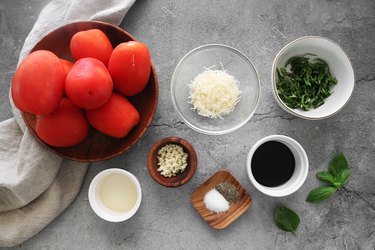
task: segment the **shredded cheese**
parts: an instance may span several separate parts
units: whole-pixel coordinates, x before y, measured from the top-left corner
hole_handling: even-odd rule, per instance
[[[222,116],[232,112],[239,101],[241,92],[238,86],[238,81],[224,70],[219,70],[205,69],[202,73],[198,74],[189,85],[190,90],[190,94],[189,98],[194,110],[200,115],[211,118],[223,118]]]
[[[180,145],[172,144],[168,144],[164,146],[158,151],[158,157],[157,155],[158,162],[158,166],[159,166],[157,170],[162,175],[166,177],[171,177],[176,176],[177,173],[182,172],[186,169],[187,165],[187,159],[188,155],[184,152],[182,147]]]

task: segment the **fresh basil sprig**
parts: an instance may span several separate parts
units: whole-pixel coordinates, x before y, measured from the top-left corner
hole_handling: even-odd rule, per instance
[[[295,237],[296,235],[295,233],[300,222],[299,216],[292,210],[284,206],[280,206],[276,208],[274,215],[274,220],[278,228],[284,231],[291,232]]]
[[[335,185],[339,183],[336,183],[335,178],[330,172],[326,171],[320,171],[322,172],[318,172],[316,175],[317,178],[322,181],[333,184],[333,185],[337,186],[338,185]]]
[[[350,172],[349,168],[348,163],[345,157],[342,153],[339,153],[329,162],[328,171],[322,171],[317,173],[316,176],[319,180],[323,181],[329,184],[329,186],[323,186],[313,189],[309,194],[306,201],[313,203],[317,203],[327,199],[338,190],[344,186],[349,180],[350,176]]]

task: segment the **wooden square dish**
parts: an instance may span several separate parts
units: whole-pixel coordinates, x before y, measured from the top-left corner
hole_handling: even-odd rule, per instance
[[[223,229],[229,225],[245,212],[247,211],[251,204],[251,199],[250,195],[232,175],[229,171],[225,170],[221,170],[217,172],[195,190],[192,194],[190,200],[194,207],[198,212],[206,221],[210,226],[216,229]],[[220,213],[216,213],[211,211],[206,208],[204,201],[204,197],[206,193],[212,189],[221,182],[227,182],[232,184],[236,186],[239,192],[240,197],[239,201],[235,203],[231,203],[229,208],[226,212]]]

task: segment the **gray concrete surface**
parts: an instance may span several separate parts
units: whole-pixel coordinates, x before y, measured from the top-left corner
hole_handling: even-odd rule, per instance
[[[33,238],[16,247],[23,249],[253,249],[374,249],[375,245],[375,85],[375,1],[369,0],[266,1],[260,0],[208,1],[138,0],[120,25],[149,46],[158,73],[160,88],[160,100],[153,124],[139,143],[130,151],[113,159],[91,165],[80,194],[74,203],[46,228]],[[233,133],[222,136],[209,136],[198,134],[182,123],[172,106],[169,89],[173,69],[182,56],[195,47],[209,43],[224,43],[235,47],[250,57],[259,72],[262,86],[261,100],[255,115],[244,127]],[[338,115],[322,121],[308,121],[292,117],[276,105],[271,92],[270,75],[272,61],[276,54],[286,43],[305,35],[321,35],[340,43],[351,59],[356,73],[357,84],[351,101]],[[310,171],[306,182],[299,191],[285,198],[271,198],[260,193],[250,183],[245,172],[246,155],[250,147],[259,139],[270,134],[283,134],[293,137],[304,146],[310,161]],[[251,208],[229,227],[221,231],[211,229],[188,202],[191,192],[214,172],[223,168],[230,170],[251,194],[253,201]],[[108,223],[97,217],[90,209],[87,197],[89,183],[98,172],[111,167],[119,167],[129,170],[139,178],[143,189],[143,202],[136,216],[124,223]],[[9,87],[23,42],[39,13],[48,0],[0,0],[0,83],[0,119],[5,120],[11,116],[8,98]],[[174,135],[190,140],[198,153],[199,165],[196,174],[191,181],[183,187],[171,189],[160,186],[151,179],[146,168],[146,156],[153,143],[160,138]],[[320,183],[315,177],[316,171],[325,169],[328,162],[338,152],[344,152],[351,166],[352,176],[346,190],[339,192],[329,200],[316,206],[304,201],[309,191]],[[276,229],[272,216],[276,205],[282,203],[293,209],[300,215],[301,221],[296,237]]]

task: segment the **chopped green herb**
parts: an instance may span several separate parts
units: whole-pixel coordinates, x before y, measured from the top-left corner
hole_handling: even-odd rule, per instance
[[[328,64],[323,60],[319,58],[312,58],[307,56],[316,56],[312,54],[306,54],[303,56],[296,56],[289,59],[286,63],[284,67],[277,69],[278,81],[276,85],[278,94],[283,102],[289,107],[293,109],[299,108],[306,111],[317,108],[322,105],[327,97],[331,95],[331,87],[337,84],[337,79],[331,75]],[[288,68],[290,64],[290,71]]]

